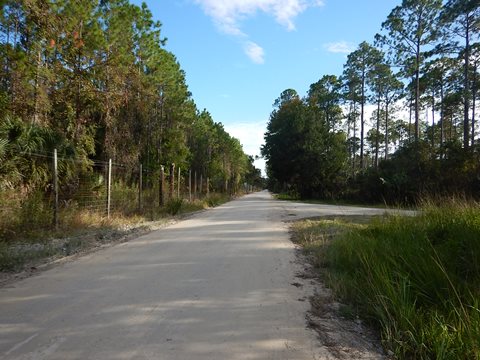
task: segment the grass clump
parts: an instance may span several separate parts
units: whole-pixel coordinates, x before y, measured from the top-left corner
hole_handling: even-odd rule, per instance
[[[230,198],[227,194],[217,193],[210,193],[204,200],[204,201],[208,207],[216,207],[224,203],[229,202]]]
[[[169,200],[168,200],[165,206],[166,212],[171,215],[177,215],[180,211],[182,207],[183,203],[183,199],[181,198],[173,198]]]
[[[325,244],[313,242],[314,246],[323,250],[314,253],[321,258],[317,262],[324,267],[328,283],[339,297],[353,306],[361,316],[379,325],[385,347],[393,352],[398,359],[480,359],[480,208],[476,205],[456,204],[440,206],[426,206],[420,215],[413,217],[392,216],[384,218],[375,218],[369,225],[342,226],[334,240]],[[319,223],[316,228],[325,228],[325,223]]]

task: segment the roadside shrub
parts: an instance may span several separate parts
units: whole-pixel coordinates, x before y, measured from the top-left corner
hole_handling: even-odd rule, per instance
[[[166,204],[165,205],[166,212],[171,215],[175,215],[179,213],[180,209],[182,208],[183,200],[182,198],[175,198],[168,200]]]
[[[205,200],[209,208],[210,207],[215,207],[220,205],[228,201],[228,197],[224,194],[216,193],[211,193]]]
[[[53,207],[50,202],[45,199],[45,194],[41,191],[35,191],[23,200],[19,211],[20,213],[20,222],[31,229],[31,230],[35,230],[35,228],[40,228],[51,227],[53,220]]]

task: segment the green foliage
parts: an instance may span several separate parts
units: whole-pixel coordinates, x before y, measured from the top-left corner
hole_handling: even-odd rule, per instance
[[[1,171],[8,174],[3,181],[15,186],[24,173],[12,156],[22,152],[51,153],[55,147],[64,156],[62,147],[68,147],[88,167],[88,158],[111,159],[132,169],[140,162],[149,169],[158,170],[161,164],[173,163],[185,169],[191,165],[205,176],[217,176],[237,184],[246,172],[246,157],[240,145],[224,131],[222,126],[207,119],[206,111],[199,115],[189,92],[184,73],[174,54],[164,49],[166,41],[161,35],[161,23],[154,20],[151,12],[145,4],[139,6],[130,4],[128,0],[99,1],[95,0],[75,1],[47,1],[39,2],[7,0],[1,7],[0,38],[9,40],[0,43],[0,57],[2,61],[0,92],[1,125],[0,134],[0,156],[11,160]],[[39,183],[43,182],[41,167],[36,166],[32,176]],[[210,129],[204,134],[195,123],[204,121]],[[195,144],[201,141],[205,146],[197,151]],[[199,151],[208,152],[207,158],[198,156]],[[4,132],[10,133],[5,144]],[[18,138],[12,136],[17,131]]]
[[[324,81],[312,85],[311,92],[312,97],[303,102],[298,97],[290,96],[284,99],[287,89],[276,102],[279,107],[272,112],[265,136],[265,144],[262,149],[262,153],[267,161],[267,170],[273,187],[283,191],[298,192],[301,197],[321,196],[328,197],[336,196],[342,180],[342,175],[347,157],[344,132],[334,130],[339,109],[334,100],[322,97]],[[329,82],[336,79],[324,79]]]
[[[294,89],[286,89],[275,102],[265,136],[265,144],[261,152],[266,159],[269,188],[276,192],[298,192],[301,197],[342,198],[358,201],[410,204],[425,196],[454,194],[478,198],[480,193],[478,158],[478,97],[480,60],[478,42],[480,34],[478,24],[480,6],[478,1],[404,0],[392,10],[382,25],[382,33],[376,36],[375,46],[363,41],[348,55],[341,78],[331,75],[322,76],[319,81],[311,85],[307,95],[303,100]],[[367,105],[375,105],[370,124],[364,119]]]
[[[52,164],[49,158],[53,153],[53,149],[57,147],[58,155],[63,159],[59,163],[59,168],[63,181],[68,182],[73,174],[75,162],[73,158],[77,156],[74,147],[60,134],[46,126],[26,123],[17,118],[13,119],[7,117],[0,120],[0,158],[4,158],[0,165],[0,189],[22,187],[28,190],[33,189],[46,189],[52,178],[51,171]],[[83,160],[84,166],[88,168],[88,161]]]
[[[358,201],[365,201],[373,203],[384,202],[391,204],[415,204],[423,198],[427,197],[432,198],[452,195],[460,197],[477,198],[480,190],[480,154],[477,148],[465,151],[459,142],[450,142],[443,148],[444,158],[442,159],[434,152],[429,142],[422,141],[417,143],[413,143],[399,149],[389,160],[380,162],[379,167],[369,169],[351,181],[346,197]]]

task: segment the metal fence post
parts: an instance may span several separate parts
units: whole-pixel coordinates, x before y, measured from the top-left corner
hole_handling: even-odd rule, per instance
[[[54,149],[53,168],[53,179],[54,201],[54,221],[55,229],[58,230],[59,220],[58,216],[59,210],[58,197],[59,199],[58,188],[58,164],[57,149]]]
[[[110,218],[111,204],[111,189],[112,169],[112,159],[109,159],[108,168],[108,176],[107,195],[107,216],[108,220]]]
[[[142,209],[142,200],[143,182],[143,166],[140,162],[139,169],[139,211],[143,210]]]

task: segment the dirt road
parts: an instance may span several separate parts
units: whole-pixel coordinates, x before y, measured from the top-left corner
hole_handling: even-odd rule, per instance
[[[181,360],[200,359],[216,360],[237,359],[325,359],[336,358],[321,343],[313,330],[307,328],[305,315],[310,306],[307,300],[313,290],[308,281],[301,285],[295,275],[302,270],[288,236],[285,220],[325,214],[357,214],[377,212],[382,210],[298,204],[274,201],[266,191],[248,196],[194,216],[190,219],[123,244],[94,253],[23,280],[0,290],[0,359],[177,359]]]

